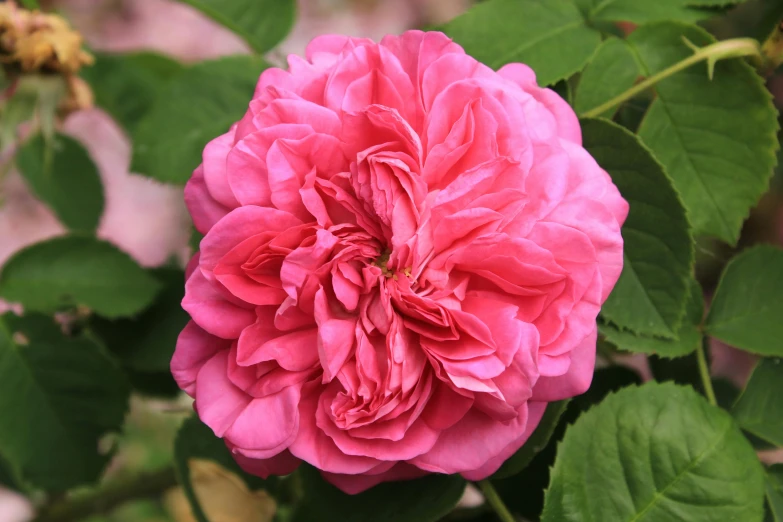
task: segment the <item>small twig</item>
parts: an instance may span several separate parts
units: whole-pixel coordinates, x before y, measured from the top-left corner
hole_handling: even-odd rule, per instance
[[[687,44],[694,50],[694,54],[683,60],[651,76],[617,96],[599,106],[584,112],[579,116],[587,118],[597,117],[605,112],[618,106],[674,74],[703,61],[707,62],[709,75],[711,79],[714,69],[715,63],[721,59],[741,57],[760,57],[759,41],[748,38],[737,38],[719,42],[699,49],[686,40]]]
[[[707,399],[713,406],[717,406],[716,396],[712,385],[709,368],[707,362],[705,352],[705,346],[710,342],[706,336],[703,342],[699,344],[696,350],[699,370],[701,379]]]
[[[124,479],[119,479],[108,483],[91,492],[71,498],[56,500],[49,505],[44,507],[34,522],[74,522],[93,515],[105,513],[129,501],[142,499],[159,497],[167,490],[177,484],[174,467],[167,467],[156,471],[143,473]]]
[[[486,479],[478,482],[479,487],[483,493],[488,504],[491,506],[502,522],[516,522],[513,516],[506,506],[494,487],[488,479]]]
[[[765,67],[761,70],[762,75],[767,76],[771,75],[783,62],[783,21],[781,21],[772,32],[762,45],[761,50]]]

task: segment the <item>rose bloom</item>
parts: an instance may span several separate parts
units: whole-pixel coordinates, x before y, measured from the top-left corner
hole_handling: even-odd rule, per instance
[[[302,460],[320,469],[326,479],[350,494],[384,481],[407,479],[430,473],[459,473],[473,481],[490,475],[526,441],[540,420],[547,403],[580,394],[589,387],[595,362],[596,316],[620,274],[623,260],[620,228],[629,208],[608,176],[582,147],[579,121],[566,103],[551,90],[539,88],[531,68],[511,63],[496,72],[473,59],[442,33],[412,31],[375,42],[338,36],[319,36],[308,45],[305,60],[291,55],[288,70],[268,69],[262,74],[245,116],[225,134],[209,142],[184,194],[197,229],[206,234],[189,267],[183,306],[193,319],[180,335],[171,367],[178,384],[194,398],[198,416],[223,439],[245,470],[262,476],[291,473]]]

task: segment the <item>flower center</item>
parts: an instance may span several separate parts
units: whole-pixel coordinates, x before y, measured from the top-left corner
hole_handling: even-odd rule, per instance
[[[380,256],[377,260],[372,263],[375,266],[379,267],[381,270],[383,275],[388,278],[391,277],[396,279],[396,275],[388,268],[388,263],[390,259],[391,254],[391,250],[387,249]]]
[[[397,271],[390,269],[388,265],[392,251],[387,249],[374,261],[371,264],[380,268],[383,275],[387,278],[391,278],[397,281]],[[401,270],[402,273],[409,279],[411,279],[412,269],[410,266]]]

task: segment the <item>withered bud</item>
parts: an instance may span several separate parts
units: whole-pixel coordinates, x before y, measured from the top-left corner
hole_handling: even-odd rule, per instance
[[[58,115],[63,118],[72,113],[81,110],[92,108],[94,104],[94,96],[92,90],[87,82],[77,76],[69,76],[67,79],[67,95],[61,101],[58,107]]]
[[[67,21],[58,15],[41,13],[37,11],[29,11],[19,8],[12,4],[0,4],[0,60],[8,67],[16,68],[23,73],[42,72],[58,73],[68,75],[74,74],[84,65],[91,65],[94,60],[92,56],[82,49],[83,39],[80,33],[71,28]]]

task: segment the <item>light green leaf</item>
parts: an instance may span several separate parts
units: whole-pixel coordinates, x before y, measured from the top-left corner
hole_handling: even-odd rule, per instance
[[[33,78],[32,80],[28,79],[20,79],[12,96],[0,105],[0,146],[4,149],[16,142],[18,133],[18,128],[20,124],[31,119],[34,115],[38,107],[39,95]],[[3,89],[9,87],[4,85]]]
[[[62,223],[73,231],[92,232],[98,227],[104,207],[104,198],[102,182],[96,166],[88,153],[80,143],[68,136],[57,134],[51,142],[47,143],[43,136],[38,133],[18,150],[16,158],[18,169],[34,193],[52,209]]]
[[[622,195],[629,203],[631,209],[622,229],[624,244],[624,266],[619,281],[602,308],[602,317],[621,329],[628,330],[638,334],[674,338],[681,322],[689,292],[688,283],[694,260],[693,247],[685,212],[678,196],[661,166],[636,136],[618,125],[605,120],[586,119],[582,121],[584,147],[609,174]]]
[[[687,5],[697,7],[722,7],[740,4],[748,0],[686,0]]]
[[[775,464],[767,469],[766,480],[766,491],[767,503],[773,522],[783,522],[783,464]]]
[[[700,325],[704,315],[704,300],[701,287],[696,280],[691,280],[689,296],[686,306],[686,314],[680,326],[676,332],[676,339],[665,339],[648,336],[636,335],[631,332],[622,331],[609,324],[599,324],[599,332],[605,336],[607,340],[622,350],[650,354],[655,354],[661,357],[680,357],[694,352],[702,343],[702,336]]]
[[[781,398],[783,394],[783,359],[762,359],[755,368],[745,388],[732,409],[732,414],[739,425],[745,430],[765,440],[778,446],[783,446],[783,402]]]
[[[685,521],[727,521],[760,522],[763,514],[763,470],[752,447],[725,411],[711,405],[691,388],[668,384],[649,383],[642,386],[623,389],[584,414],[567,431],[560,445],[546,496],[542,522],[562,522],[592,520],[662,522]]]
[[[706,329],[708,334],[728,344],[747,351],[763,355],[783,356],[783,250],[770,246],[757,246],[744,251],[731,260],[723,272],[706,320]]]
[[[666,168],[687,209],[695,234],[711,235],[732,244],[736,243],[742,223],[767,188],[776,161],[777,137],[777,113],[762,80],[748,64],[739,59],[719,61],[712,81],[708,78],[706,66],[695,66],[665,79],[656,85],[657,96],[637,132]],[[641,27],[629,37],[649,76],[691,55],[692,51],[682,40],[683,36],[698,46],[705,46],[715,41],[708,33],[697,27],[673,23],[661,23]]]
[[[348,495],[325,481],[317,470],[307,465],[302,465],[297,472],[301,477],[304,496],[295,511],[291,522],[368,522],[435,522],[453,510],[463,493],[466,483],[460,476],[433,474],[415,480],[382,483],[356,495]]]
[[[569,401],[565,400],[548,404],[544,414],[536,428],[529,438],[519,450],[507,460],[502,465],[491,477],[493,479],[501,479],[510,477],[524,470],[536,455],[546,447],[555,430],[562,415],[566,411]]]
[[[571,0],[489,0],[476,5],[467,12],[439,28],[465,48],[466,52],[487,65],[496,69],[508,63],[519,62],[529,65],[536,73],[539,85],[550,85],[577,72],[583,67],[600,43],[600,33],[587,26],[580,12]]]
[[[266,66],[262,59],[246,56],[235,56],[197,64],[187,69],[171,80],[157,98],[150,112],[138,123],[133,136],[134,147],[131,170],[170,183],[185,183],[200,162],[203,149],[207,142],[228,131],[231,125],[242,117],[251,99],[258,77]]]
[[[178,0],[194,7],[239,36],[256,52],[261,54],[275,47],[289,32],[293,25],[296,13],[296,0]]]
[[[142,372],[155,372],[168,371],[178,336],[189,320],[189,316],[182,308],[180,304],[184,296],[184,274],[180,269],[158,269],[151,273],[163,286],[153,304],[136,317],[127,319],[110,320],[97,317],[92,324],[109,350],[115,354],[125,367]]]
[[[99,453],[99,440],[104,434],[119,430],[128,406],[129,389],[121,371],[93,342],[83,338],[68,338],[61,334],[56,338],[49,334],[41,337],[36,330],[41,321],[29,323],[26,319],[7,314],[0,318],[0,417],[6,420],[0,424],[0,453],[20,472],[25,481],[44,489],[59,491],[96,481],[111,456],[108,452]]]
[[[592,22],[600,21],[621,22],[630,22],[638,24],[658,21],[673,20],[688,22],[692,22],[713,16],[712,12],[696,7],[709,5],[702,0],[656,0],[652,1],[644,0],[576,0],[585,13],[586,18]],[[713,3],[727,2],[727,0],[709,0]]]
[[[633,86],[640,73],[638,64],[631,49],[623,40],[616,38],[610,38],[603,42],[581,75],[576,91],[574,103],[574,109],[578,114],[582,114],[601,105],[622,93]],[[611,118],[619,107],[605,112],[600,116]]]
[[[0,296],[9,301],[21,303],[26,310],[51,313],[64,308],[79,305],[85,306],[106,317],[119,317],[133,315],[151,304],[159,288],[159,283],[142,269],[126,254],[107,242],[88,237],[65,236],[34,244],[15,254],[5,265],[0,273]]]
[[[198,500],[191,480],[190,469],[188,464],[190,459],[200,459],[213,461],[225,469],[241,478],[251,490],[260,489],[272,483],[277,479],[265,480],[245,473],[233,459],[229,450],[221,439],[215,436],[211,429],[203,423],[195,415],[184,421],[176,437],[174,448],[174,464],[179,482],[191,506],[195,519],[199,522],[221,522],[216,520],[210,521],[205,514]]]
[[[172,59],[154,52],[137,52],[139,53],[119,54],[98,53],[94,64],[81,72],[81,76],[90,84],[95,95],[95,103],[106,111],[128,132],[132,132],[138,122],[151,108],[158,94],[170,79],[182,72],[184,66]]]

